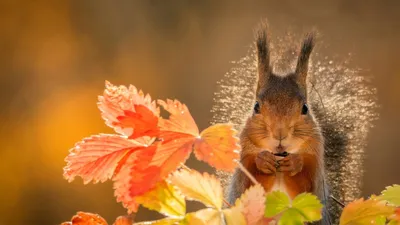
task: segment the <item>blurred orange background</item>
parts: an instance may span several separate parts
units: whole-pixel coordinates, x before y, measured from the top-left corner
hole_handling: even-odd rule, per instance
[[[374,76],[373,83],[378,89],[381,117],[370,134],[365,165],[364,194],[379,193],[385,186],[400,182],[398,161],[400,157],[400,65],[399,61],[400,45],[400,1],[352,0],[321,1],[317,0],[247,1],[182,1],[110,1],[102,0],[42,1],[2,0],[0,4],[0,69],[1,75],[0,102],[1,127],[0,170],[0,225],[35,224],[56,224],[68,220],[77,211],[87,211],[101,214],[110,222],[118,216],[127,213],[115,200],[111,183],[83,185],[80,178],[70,184],[62,177],[63,160],[74,143],[87,136],[101,132],[112,133],[112,129],[105,126],[96,105],[97,95],[102,94],[105,79],[117,84],[133,84],[156,98],[176,98],[187,104],[201,129],[208,125],[212,115],[210,111],[218,82],[232,65],[228,62],[244,57],[253,39],[253,28],[261,18],[268,18],[273,36],[283,35],[290,26],[300,31],[315,28],[322,34],[322,39],[331,54],[345,55],[349,52],[353,53],[353,61]],[[153,220],[155,215],[141,209],[137,218],[141,220]],[[190,160],[193,167],[202,169],[203,165]]]

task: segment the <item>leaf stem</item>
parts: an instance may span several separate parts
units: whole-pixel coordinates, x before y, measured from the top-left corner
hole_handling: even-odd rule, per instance
[[[238,164],[238,165],[241,171],[255,184],[259,184],[258,183],[254,177],[255,176],[252,176],[250,172],[238,161],[235,162]]]

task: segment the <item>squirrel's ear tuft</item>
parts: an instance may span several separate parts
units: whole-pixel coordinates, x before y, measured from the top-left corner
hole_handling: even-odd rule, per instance
[[[258,93],[260,89],[266,85],[271,70],[270,67],[270,59],[269,44],[267,28],[268,26],[266,21],[262,21],[256,31],[256,44],[257,52],[258,72],[258,76],[257,93]]]
[[[312,32],[307,34],[302,44],[299,56],[297,63],[296,71],[297,79],[300,84],[301,85],[305,87],[306,85],[306,80],[308,71],[308,67],[310,55],[314,47],[315,43],[315,34],[316,33]]]

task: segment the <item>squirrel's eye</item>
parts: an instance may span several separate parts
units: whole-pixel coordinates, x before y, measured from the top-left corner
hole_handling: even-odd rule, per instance
[[[256,102],[254,106],[254,111],[256,114],[260,113],[260,107],[259,102]]]
[[[302,107],[301,115],[302,113],[302,115],[306,115],[308,112],[308,108],[307,104],[304,104]]]

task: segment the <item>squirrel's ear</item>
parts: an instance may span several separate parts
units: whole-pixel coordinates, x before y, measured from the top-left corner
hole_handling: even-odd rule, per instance
[[[310,55],[314,47],[315,43],[315,36],[314,32],[307,34],[302,44],[299,56],[297,63],[296,70],[297,81],[304,87],[306,87],[306,80],[308,71],[308,67]]]
[[[258,28],[256,32],[256,44],[257,52],[258,72],[258,76],[257,93],[258,93],[260,89],[266,85],[271,70],[270,67],[270,60],[269,43],[267,31],[267,24],[264,20]]]

